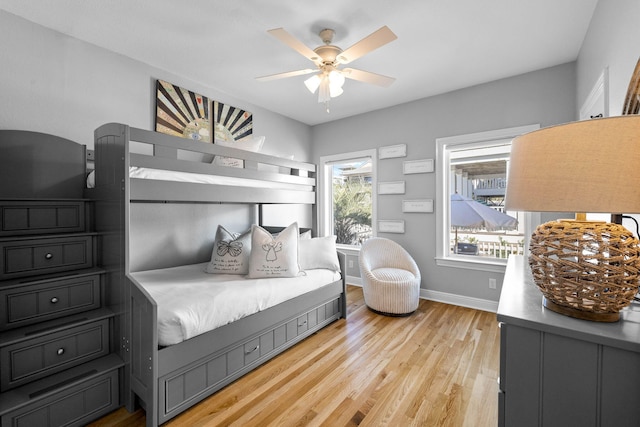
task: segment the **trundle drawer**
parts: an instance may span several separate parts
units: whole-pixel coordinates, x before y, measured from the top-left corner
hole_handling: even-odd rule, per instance
[[[82,235],[40,239],[28,239],[12,240],[0,242],[0,280],[19,277],[87,268],[93,266],[93,236]]]
[[[260,333],[257,337],[244,341],[220,354],[169,374],[159,377],[160,395],[165,397],[160,399],[160,423],[169,418],[166,414],[176,413],[197,401],[201,400],[208,390],[217,389],[242,375],[290,346],[295,342],[312,333],[329,322],[337,319],[340,312],[340,297],[326,303]]]
[[[85,201],[0,201],[0,236],[58,233],[66,233],[81,232],[85,230]]]
[[[28,427],[32,426],[43,427],[72,426],[82,426],[120,407],[119,400],[119,381],[118,370],[116,369],[82,382],[52,396],[34,402],[8,413],[2,417],[2,427]]]
[[[0,349],[0,362],[3,368],[0,377],[0,391],[4,391],[93,359],[100,357],[109,353],[109,322],[107,318],[99,321],[89,323],[29,340],[24,340],[7,346]]]
[[[92,274],[74,277],[54,278],[31,284],[27,283],[8,289],[0,289],[0,330],[6,330],[89,310],[100,307],[101,302],[100,281],[100,274]]]
[[[289,321],[286,325],[286,340],[289,341],[294,339],[298,336],[303,334],[308,330],[313,328],[320,323],[336,315],[340,311],[339,300],[338,298],[304,314],[293,320]]]

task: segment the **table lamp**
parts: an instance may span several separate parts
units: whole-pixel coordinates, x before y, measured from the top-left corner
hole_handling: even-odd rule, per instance
[[[535,283],[543,293],[543,305],[550,310],[573,317],[595,321],[612,322],[619,320],[619,311],[630,304],[637,292],[640,263],[640,251],[638,239],[622,225],[600,221],[586,221],[586,213],[640,213],[640,116],[621,116],[576,122],[545,128],[522,135],[513,140],[507,178],[506,205],[507,210],[576,213],[576,218],[551,221],[538,226],[531,238],[529,263]]]

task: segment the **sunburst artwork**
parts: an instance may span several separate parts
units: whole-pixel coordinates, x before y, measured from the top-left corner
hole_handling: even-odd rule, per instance
[[[156,113],[156,131],[168,134],[205,142],[212,142],[209,103],[209,98],[162,80],[157,80]]]
[[[214,137],[215,140],[226,141],[236,141],[251,136],[253,132],[252,113],[243,110],[214,100],[212,104],[214,127],[213,125]]]

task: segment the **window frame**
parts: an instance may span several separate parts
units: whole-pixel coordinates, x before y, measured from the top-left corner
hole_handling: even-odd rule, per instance
[[[346,162],[354,160],[370,158],[372,166],[371,172],[372,198],[372,207],[371,218],[372,236],[377,236],[377,190],[377,153],[376,149],[366,150],[328,155],[320,157],[318,176],[317,206],[318,226],[318,236],[328,236],[333,235],[333,227],[332,222],[333,218],[332,205],[332,174],[330,170],[334,164]],[[355,251],[359,251],[359,246],[353,245],[337,244],[337,248]]]
[[[436,255],[435,260],[437,265],[441,266],[476,270],[500,273],[504,273],[506,266],[506,259],[485,259],[477,257],[449,253],[450,213],[450,203],[449,196],[450,180],[451,152],[466,148],[485,148],[509,141],[520,135],[539,129],[539,124],[528,125],[446,137],[436,139]],[[525,245],[524,249],[527,254],[531,231],[540,221],[540,215],[533,213],[524,213]]]

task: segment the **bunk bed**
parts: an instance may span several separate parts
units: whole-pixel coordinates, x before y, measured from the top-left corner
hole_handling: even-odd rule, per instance
[[[346,317],[346,295],[344,275],[344,255],[336,253],[340,271],[320,286],[269,307],[174,344],[163,346],[158,335],[159,303],[145,283],[149,277],[171,280],[187,275],[202,277],[202,264],[209,261],[212,245],[211,232],[230,216],[262,225],[266,205],[294,204],[311,211],[310,218],[314,218],[315,200],[315,165],[171,136],[112,123],[95,130],[95,185],[88,191],[96,206],[95,228],[100,235],[101,263],[107,272],[108,297],[112,307],[119,307],[116,346],[125,363],[124,377],[121,382],[125,405],[130,412],[139,404],[145,409],[148,427],[163,423],[305,338],[338,319]],[[242,168],[219,166],[213,160],[217,155],[241,160]],[[296,287],[306,276],[280,279]],[[155,256],[150,246],[161,249],[165,253]],[[159,239],[154,243],[144,243],[145,237]],[[178,235],[195,227],[196,233]],[[270,231],[280,231],[283,227],[265,228]],[[193,248],[183,241],[193,242]]]

